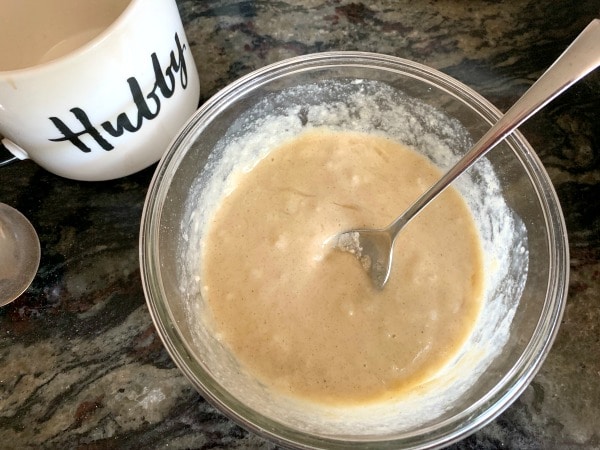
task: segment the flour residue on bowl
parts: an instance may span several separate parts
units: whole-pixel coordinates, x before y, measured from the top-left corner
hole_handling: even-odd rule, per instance
[[[184,227],[187,234],[186,251],[183,256],[187,270],[182,281],[182,291],[190,293],[189,316],[197,335],[196,339],[207,351],[202,357],[217,363],[208,364],[226,389],[263,414],[317,433],[334,432],[370,433],[391,426],[403,428],[416,421],[431,420],[441,414],[475,382],[507,340],[510,323],[527,274],[527,244],[525,229],[506,207],[498,181],[490,164],[484,159],[454,184],[465,199],[474,217],[483,246],[485,271],[484,314],[480,315],[470,336],[460,352],[439,372],[408,395],[357,409],[307,405],[292,398],[275,402],[273,393],[265,386],[246,373],[214,334],[207,305],[199,296],[202,287],[200,254],[209,219],[222,199],[236,186],[238,176],[250,170],[274,148],[307,130],[323,127],[333,131],[354,131],[392,139],[417,150],[427,156],[442,170],[447,169],[470,146],[470,139],[459,123],[433,108],[406,96],[402,92],[382,83],[363,80],[340,80],[312,84],[286,90],[266,98],[244,113],[230,128],[211,155],[209,163],[192,190],[188,207],[190,220]],[[516,271],[522,275],[506,285],[507,273]],[[525,248],[520,258],[511,258],[514,248]]]

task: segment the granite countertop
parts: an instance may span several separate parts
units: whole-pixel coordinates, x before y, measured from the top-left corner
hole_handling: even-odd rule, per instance
[[[91,183],[69,181],[48,173],[28,160],[0,169],[0,201],[21,210],[39,232],[42,249],[41,267],[32,285],[17,301],[0,309],[0,448],[42,447],[92,449],[119,448],[274,448],[273,444],[239,427],[207,404],[173,364],[156,333],[143,297],[138,264],[138,233],[143,203],[154,167],[116,181]],[[406,0],[363,2],[356,0],[249,1],[179,0],[179,7],[200,74],[203,101],[238,77],[267,64],[296,55],[331,50],[363,50],[395,55],[433,66],[469,85],[503,110],[515,101],[581,30],[600,13],[599,0],[435,1],[414,2]],[[600,153],[600,73],[596,71],[521,128],[539,154],[558,192],[564,211],[570,239],[571,275],[567,307],[557,339],[543,367],[519,399],[492,423],[450,448],[459,449],[536,448],[600,448]]]

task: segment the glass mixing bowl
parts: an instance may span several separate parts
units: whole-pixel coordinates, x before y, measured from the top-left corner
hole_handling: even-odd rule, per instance
[[[309,128],[322,126],[381,134],[397,139],[426,155],[442,169],[450,167],[502,114],[482,97],[454,79],[423,65],[384,55],[353,52],[334,52],[303,56],[273,64],[239,79],[204,103],[173,142],[158,167],[148,192],[142,219],[140,243],[141,273],[148,306],[160,337],[176,364],[202,395],[235,422],[282,445],[301,448],[428,448],[449,445],[489,423],[516,399],[537,372],[554,340],[564,307],[568,282],[568,251],[566,229],[557,197],[542,165],[522,135],[514,133],[454,183],[470,205],[482,238],[485,256],[486,286],[481,314],[467,343],[439,374],[409,395],[387,403],[344,408],[312,404],[291,399],[270,390],[247,373],[219,340],[207,318],[205,302],[201,294],[200,247],[206,219],[223,191],[220,181],[241,165],[247,164],[277,143]],[[270,131],[273,120],[288,124],[275,133]]]

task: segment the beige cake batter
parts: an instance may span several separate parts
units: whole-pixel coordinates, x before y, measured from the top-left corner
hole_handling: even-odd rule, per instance
[[[272,151],[253,170],[240,176],[235,189],[223,200],[210,223],[203,245],[203,296],[208,300],[215,328],[243,365],[266,384],[295,397],[336,404],[347,404],[388,399],[434,375],[454,355],[469,335],[480,308],[483,274],[481,247],[474,221],[462,197],[452,188],[446,191],[403,231],[396,242],[392,275],[384,291],[377,291],[353,255],[332,249],[325,241],[339,232],[357,227],[384,227],[441,175],[427,159],[389,139],[366,134],[318,130],[308,132]]]

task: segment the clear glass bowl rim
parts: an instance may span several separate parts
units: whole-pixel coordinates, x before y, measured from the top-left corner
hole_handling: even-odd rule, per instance
[[[189,148],[200,132],[203,124],[217,116],[222,109],[236,100],[240,95],[275,79],[298,72],[335,66],[368,67],[396,72],[422,81],[443,90],[457,98],[479,114],[491,124],[503,114],[475,91],[453,78],[433,68],[402,58],[374,53],[345,51],[317,53],[286,59],[254,71],[233,82],[205,102],[189,120],[171,144],[159,163],[149,187],[142,214],[139,253],[142,283],[148,307],[159,336],[176,365],[200,393],[221,412],[242,426],[283,446],[301,448],[436,448],[447,446],[471,434],[489,423],[511,405],[525,389],[538,371],[554,342],[565,307],[569,275],[569,254],[566,227],[556,192],[541,162],[522,134],[517,131],[507,138],[512,148],[521,150],[517,155],[526,168],[537,190],[546,221],[550,256],[549,279],[543,311],[533,336],[519,360],[488,395],[467,410],[429,429],[386,440],[365,440],[345,441],[306,434],[282,425],[252,411],[218,387],[193,359],[193,353],[182,338],[164,300],[166,296],[161,280],[159,241],[162,207],[179,165]]]

